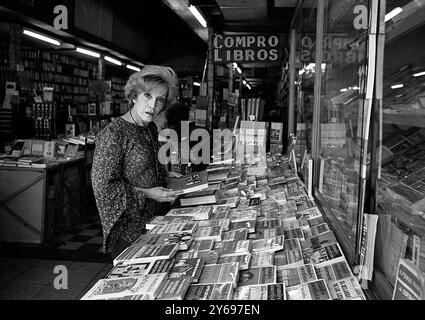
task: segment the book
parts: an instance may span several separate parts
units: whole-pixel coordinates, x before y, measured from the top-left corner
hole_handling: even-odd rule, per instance
[[[266,251],[263,252],[253,253],[252,252],[250,266],[253,267],[257,267],[274,265],[274,252]]]
[[[24,152],[25,141],[23,140],[19,140],[12,146],[10,156],[18,158],[22,156]]]
[[[345,260],[340,261],[335,261],[337,262],[327,261],[315,266],[315,268],[318,279],[323,279],[327,283],[333,282],[338,280],[342,280],[353,276],[350,268]]]
[[[333,231],[329,231],[324,233],[323,233],[316,236],[311,236],[313,237],[308,238],[302,243],[302,247],[305,249],[316,248],[321,247],[322,245],[334,243],[338,242]]]
[[[251,250],[254,254],[256,252],[273,251],[279,251],[284,249],[284,236],[277,236],[277,237],[266,239],[253,240],[251,244]]]
[[[195,217],[191,216],[183,216],[179,217],[169,216],[154,216],[150,221],[145,224],[145,228],[148,230],[154,229],[153,228],[158,225],[173,224],[179,224],[193,221]]]
[[[187,300],[231,300],[233,296],[233,283],[218,283],[214,284],[198,284],[190,286],[185,298]]]
[[[284,231],[285,240],[286,239],[292,239],[297,238],[301,240],[301,241],[305,241],[305,238],[304,233],[302,228],[296,228],[294,229],[288,229]]]
[[[150,246],[146,245],[144,246],[132,245],[128,247],[119,255],[113,260],[114,266],[121,262],[128,262],[137,263],[148,262],[152,262],[156,260],[169,259],[173,257],[178,250],[178,244],[169,244],[165,245],[154,245]]]
[[[245,221],[256,220],[257,218],[257,211],[255,210],[245,210],[241,211],[230,211],[230,219],[232,223],[237,222]]]
[[[192,278],[189,276],[183,276],[176,278],[168,278],[157,295],[156,300],[183,300],[192,282]]]
[[[277,228],[282,226],[282,220],[280,219],[270,219],[266,220],[258,220],[256,223],[256,230],[261,229],[270,229]]]
[[[191,244],[193,240],[191,233],[169,233],[167,234],[144,234],[135,240],[133,244],[136,244],[140,246],[147,245],[157,245],[174,244],[178,244],[178,250],[187,250]]]
[[[195,206],[202,205],[213,204],[217,203],[218,195],[218,191],[216,190],[212,190],[206,189],[208,190],[204,190],[188,193],[187,193],[179,197],[180,201],[180,205],[185,207],[188,206]]]
[[[327,286],[322,279],[318,280],[296,286],[291,287],[287,288],[287,294],[288,300],[332,300]]]
[[[208,188],[208,175],[206,171],[199,171],[201,172],[196,172],[185,175],[179,178],[169,178],[167,186],[170,189],[176,190],[181,192],[181,194],[184,194],[197,191],[203,190]]]
[[[121,278],[126,277],[141,276],[149,273],[150,269],[152,268],[152,264],[151,262],[143,263],[135,263],[121,262],[114,266],[105,277],[106,278]]]
[[[331,231],[327,223],[324,223],[314,226],[311,227],[311,233],[313,236],[317,236],[328,232]]]
[[[224,205],[214,205],[212,211],[212,213],[209,219],[212,220],[230,219],[230,206]]]
[[[197,222],[193,221],[194,222],[180,223],[173,224],[159,225],[155,226],[153,229],[149,230],[148,234],[176,234],[180,233],[187,234],[193,234],[198,229],[198,225]]]
[[[175,217],[188,216],[193,217],[193,220],[207,220],[211,217],[212,207],[210,206],[196,206],[198,207],[184,208],[173,208],[165,215],[171,217]]]
[[[31,154],[34,156],[43,156],[44,154],[44,141],[42,140],[34,140],[36,139],[32,140],[31,149]]]
[[[52,158],[56,157],[56,142],[52,141],[45,141],[44,152],[43,156],[47,158]]]
[[[344,260],[345,258],[340,247],[338,243],[333,243],[329,244],[326,244],[320,247],[308,250],[304,250],[303,255],[305,264],[312,263],[316,265],[324,262],[329,261],[336,259],[339,261]]]
[[[256,224],[256,220],[252,220],[248,221],[232,222],[231,222],[230,226],[230,230],[233,230],[246,229],[248,233],[254,233],[256,229],[255,228]]]
[[[255,285],[264,284],[272,284],[276,283],[276,266],[265,266],[263,267],[256,267],[241,271],[239,277],[237,284],[238,287]]]
[[[212,227],[204,227],[198,228],[198,229],[194,235],[194,239],[197,240],[213,239],[215,241],[222,241],[222,239],[223,227],[219,226],[214,226]]]
[[[284,241],[284,250],[279,252],[275,253],[275,265],[279,267],[282,266],[294,266],[303,265],[304,263],[302,248],[299,239],[288,239]]]
[[[335,300],[367,300],[360,285],[356,277],[350,277],[345,279],[335,281],[328,283],[328,287],[331,298]]]
[[[205,239],[203,240],[194,240],[190,246],[188,250],[189,251],[209,251],[213,249],[214,245],[214,239]]]
[[[251,254],[249,253],[246,253],[242,254],[236,254],[232,255],[220,256],[217,262],[217,264],[231,263],[235,263],[235,262],[239,263],[239,270],[246,270],[249,268],[251,259]]]
[[[219,220],[206,220],[200,221],[198,222],[198,226],[199,228],[208,227],[221,226],[223,230],[224,231],[228,231],[230,227],[230,219],[221,219]]]
[[[304,265],[289,267],[281,267],[277,268],[277,283],[284,283],[287,287],[291,287],[306,283],[313,281],[318,280],[315,270],[314,266],[311,264]]]
[[[417,266],[407,259],[401,258],[398,264],[395,283],[392,300],[424,300],[424,291],[425,279],[424,274]]]
[[[233,300],[286,300],[286,286],[282,283],[277,284],[257,285],[245,286],[239,287],[234,290]]]
[[[79,144],[69,143],[66,149],[64,156],[64,158],[71,159],[75,159],[77,156],[78,151],[79,147]]]
[[[284,236],[285,231],[283,227],[278,227],[276,228],[265,228],[257,229],[255,232],[248,235],[248,238],[252,240],[268,239],[273,238],[280,236]]]
[[[174,258],[169,258],[171,259],[162,259],[156,260],[152,263],[152,267],[150,269],[148,273],[150,274],[161,273],[166,273],[168,274],[174,262]]]
[[[198,258],[203,258],[205,261],[205,265],[213,265],[218,263],[219,256],[219,252],[216,250],[211,250],[209,251],[200,251],[195,253],[195,256]]]
[[[203,269],[200,277],[198,283],[201,284],[207,284],[224,283],[231,282],[235,287],[239,276],[239,265],[236,261],[235,263],[213,264],[206,264]]]
[[[239,241],[228,241],[220,242],[215,245],[214,249],[219,251],[221,257],[238,254],[245,254],[250,252],[250,248],[251,242],[250,240],[241,240]]]
[[[223,232],[222,239],[223,242],[228,241],[235,241],[246,240],[248,235],[248,230],[246,229],[238,229],[236,230],[231,230]]]
[[[231,197],[227,199],[225,205],[229,206],[231,208],[236,208],[238,205],[240,200],[238,196],[234,197]]]
[[[190,259],[185,259],[175,260],[170,271],[169,272],[168,277],[171,278],[188,276],[191,277],[191,283],[197,283],[200,277],[200,275],[205,264],[205,260],[202,258],[192,258]]]
[[[160,273],[156,274],[151,274],[138,277],[128,277],[112,279],[100,279],[80,300],[102,300],[110,298],[118,298],[128,296],[146,294],[151,301],[156,297],[166,280],[166,273]]]

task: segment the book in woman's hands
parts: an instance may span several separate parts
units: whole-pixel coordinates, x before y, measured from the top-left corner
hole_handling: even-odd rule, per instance
[[[218,191],[216,190],[212,190],[206,189],[208,190],[204,190],[187,193],[181,196],[180,199],[180,205],[185,207],[190,206],[202,205],[211,204],[215,204],[217,203],[218,195]]]
[[[180,191],[182,195],[183,194],[203,190],[208,188],[208,175],[206,171],[199,171],[201,172],[196,172],[185,175],[179,178],[169,178],[167,187],[176,191]]]

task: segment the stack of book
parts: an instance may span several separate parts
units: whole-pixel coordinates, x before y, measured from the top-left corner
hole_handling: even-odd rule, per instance
[[[237,187],[232,179],[222,182],[219,204],[171,209],[166,216],[153,218],[148,224],[150,228],[149,232],[141,236],[114,260],[114,268],[108,275],[86,294],[87,299],[136,299],[239,300],[253,299],[284,300],[296,300],[365,299],[362,289],[352,272],[334,234],[330,229],[313,198],[309,196],[304,184],[293,170],[288,158],[279,155],[268,158],[266,171],[253,168],[252,165],[233,165],[228,168],[228,176],[238,176]],[[233,197],[239,198],[237,204],[226,204]],[[123,280],[122,285],[113,281]]]

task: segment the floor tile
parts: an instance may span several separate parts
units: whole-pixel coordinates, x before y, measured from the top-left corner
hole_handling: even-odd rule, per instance
[[[85,229],[91,225],[90,223],[79,223],[73,226],[76,229]]]
[[[69,283],[68,281],[69,286],[86,286],[92,282],[95,277],[99,274],[100,270],[93,270],[85,268],[75,267],[71,267],[67,270],[69,270]]]
[[[0,290],[0,300],[30,300],[33,298],[46,287],[46,285],[36,284],[24,284],[12,282],[12,283],[1,289]]]
[[[93,237],[99,235],[100,230],[84,230],[79,233],[78,232],[78,236],[88,236]]]
[[[87,241],[87,244],[98,244],[103,245],[103,241],[104,239],[102,235],[101,237],[97,236],[98,237],[94,237]]]
[[[61,234],[63,235],[59,235],[59,236],[54,238],[53,240],[59,242],[66,242],[73,238],[76,235],[72,234]]]
[[[35,284],[43,284],[45,285],[53,283],[54,278],[57,276],[54,272],[54,267],[33,266],[24,272],[13,281],[14,283]]]
[[[64,289],[58,290],[53,287],[53,285],[48,285],[50,286],[47,286],[39,293],[32,299],[35,300],[77,300],[82,294],[86,292],[86,286],[80,285],[82,286],[69,286],[68,289]]]
[[[76,242],[85,243],[93,237],[89,236],[85,236],[79,235],[75,235],[74,237],[69,240],[69,242]]]
[[[38,261],[37,259],[31,259],[17,258],[1,257],[0,260],[0,264],[2,265],[21,266],[31,266],[35,265]]]
[[[100,271],[104,269],[108,264],[104,263],[83,262],[80,261],[74,261],[71,265],[71,267],[75,269],[78,268],[91,270],[95,270]]]
[[[32,267],[30,266],[26,266],[0,265],[0,288],[1,288],[5,286],[11,282],[30,268]]]
[[[67,243],[59,247],[58,249],[67,250],[77,250],[83,246],[84,244],[85,243],[77,242],[67,242]]]
[[[47,267],[53,267],[59,265],[63,265],[68,266],[72,264],[73,262],[74,261],[56,260],[39,260],[36,264],[36,266]]]

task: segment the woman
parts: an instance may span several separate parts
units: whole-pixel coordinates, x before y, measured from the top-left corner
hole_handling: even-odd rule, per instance
[[[177,76],[171,68],[159,66],[145,66],[142,70],[132,75],[125,86],[125,95],[130,105],[129,111],[115,121],[106,126],[97,136],[93,162],[92,181],[95,197],[102,224],[104,239],[103,248],[105,253],[110,249],[113,259],[119,254],[145,231],[145,223],[155,215],[163,215],[169,210],[169,203],[174,201],[178,193],[166,188],[166,176],[176,176],[167,173],[164,166],[159,163],[158,158],[159,145],[157,128],[153,121],[155,117],[175,96],[177,92]]]

